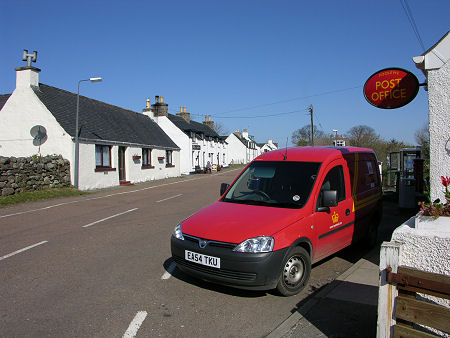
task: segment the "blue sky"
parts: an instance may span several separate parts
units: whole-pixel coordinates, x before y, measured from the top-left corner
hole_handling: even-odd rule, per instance
[[[411,58],[424,53],[399,0],[360,1],[244,1],[195,1],[50,1],[6,0],[0,2],[0,94],[12,93],[15,86],[15,67],[26,65],[21,59],[23,49],[38,50],[38,61],[33,65],[41,69],[40,82],[76,93],[78,80],[99,76],[105,79],[100,83],[83,83],[81,89],[83,95],[141,113],[148,96],[154,102],[155,95],[163,96],[171,113],[176,113],[180,106],[186,106],[193,119],[201,121],[209,114],[229,132],[246,128],[259,143],[272,139],[282,145],[290,143],[292,132],[310,123],[307,109],[312,103],[315,114],[315,124],[327,134],[338,128],[340,134],[359,124],[370,126],[386,140],[395,139],[414,144],[414,132],[424,126],[428,119],[428,94],[421,88],[415,100],[406,106],[395,110],[376,109],[364,100],[363,85],[370,75],[383,68],[400,67],[413,72],[422,83],[425,77],[415,66]],[[407,0],[425,47],[430,49],[450,28],[450,0]]]

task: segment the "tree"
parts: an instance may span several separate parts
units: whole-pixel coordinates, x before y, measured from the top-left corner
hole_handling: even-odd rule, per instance
[[[227,137],[230,133],[224,126],[223,124],[216,122],[214,124],[214,130],[219,136],[223,136],[227,135]]]
[[[310,144],[311,144],[311,125],[309,124],[293,132],[291,139],[292,143],[298,146],[304,146]],[[325,133],[321,130],[319,130],[315,125],[314,127],[314,139],[324,138],[326,137]]]
[[[380,140],[380,138],[373,128],[366,125],[359,125],[354,127],[353,127],[347,132],[346,137],[348,139],[351,146],[360,147],[364,147],[373,148]]]
[[[430,141],[429,128],[427,123],[423,127],[415,132],[415,141],[421,146],[422,152],[422,158],[429,160],[430,146]]]

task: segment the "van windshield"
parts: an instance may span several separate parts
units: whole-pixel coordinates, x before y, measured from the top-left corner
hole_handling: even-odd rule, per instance
[[[240,176],[221,201],[225,202],[256,205],[261,205],[274,207],[299,209],[305,205],[310,195],[320,167],[320,163],[312,162],[308,162],[266,161],[262,162],[254,161]]]

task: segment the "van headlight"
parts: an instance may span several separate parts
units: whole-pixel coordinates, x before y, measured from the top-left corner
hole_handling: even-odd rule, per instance
[[[239,252],[252,253],[262,253],[269,252],[273,251],[274,241],[273,237],[267,236],[258,237],[245,240],[234,248],[233,251]]]
[[[174,236],[176,238],[180,240],[184,240],[184,239],[181,228],[182,224],[183,223],[179,223],[175,228],[172,234],[172,236]]]

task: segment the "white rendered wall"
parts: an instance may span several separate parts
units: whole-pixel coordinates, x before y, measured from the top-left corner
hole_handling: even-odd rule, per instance
[[[228,144],[228,164],[240,164],[247,163],[247,149],[243,143],[233,134],[230,134],[226,140]]]
[[[44,126],[47,132],[47,139],[45,143],[40,146],[40,154],[44,156],[52,154],[59,154],[70,161],[72,166],[73,151],[72,146],[73,143],[69,134],[61,127],[53,116],[35,94],[31,87],[23,85],[16,88],[0,112],[0,156],[13,156],[17,157],[34,155],[39,153],[39,147],[33,144],[33,138],[30,133],[31,128],[36,125]]]
[[[143,112],[143,114],[147,115],[154,121],[158,124],[158,125],[171,139],[180,149],[179,155],[180,159],[180,166],[181,174],[185,175],[189,174],[192,170],[192,147],[190,138],[182,131],[177,127],[165,116],[154,117],[152,112]]]
[[[444,192],[444,187],[441,182],[441,176],[446,176],[450,177],[450,59],[439,69],[428,71],[429,118],[430,144],[430,192],[432,201],[438,198],[443,202],[445,201]]]
[[[163,149],[152,149],[151,156],[151,165],[155,168],[142,168],[142,148],[138,147],[126,147],[125,156],[125,180],[133,183],[137,183],[180,176],[180,158],[179,151],[172,151],[172,163],[175,167],[166,167],[166,151]],[[119,185],[119,176],[118,153],[119,146],[111,146],[111,167],[116,170],[110,171],[96,171],[95,148],[95,144],[80,143],[80,157],[79,188],[82,190],[90,190],[111,187]],[[141,156],[140,160],[133,160],[133,155]],[[163,157],[163,160],[158,160],[158,157]]]

